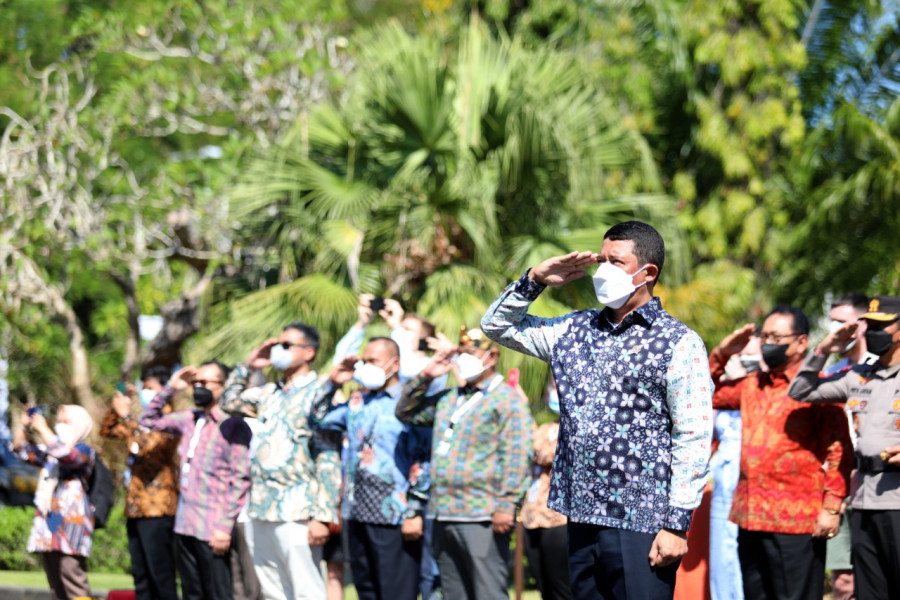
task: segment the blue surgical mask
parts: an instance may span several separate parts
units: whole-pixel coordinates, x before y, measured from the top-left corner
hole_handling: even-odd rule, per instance
[[[561,413],[560,412],[560,406],[558,392],[556,389],[552,389],[548,395],[548,406],[550,410],[557,414]]]

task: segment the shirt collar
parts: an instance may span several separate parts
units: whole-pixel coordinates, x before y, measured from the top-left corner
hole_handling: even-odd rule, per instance
[[[787,370],[781,372],[759,371],[758,375],[762,381],[767,381],[773,383],[776,381],[783,381],[789,383],[794,379],[802,365],[803,361]]]
[[[302,377],[291,379],[293,380],[279,382],[279,385],[286,390],[295,390],[303,388],[307,386],[317,378],[317,372],[312,370]]]
[[[207,419],[215,423],[219,422],[222,419],[223,413],[221,409],[217,403],[208,413],[203,410],[199,409],[194,409],[195,418],[195,422],[201,418]]]
[[[651,300],[635,309],[624,318],[621,323],[615,324],[610,317],[612,310],[605,307],[601,314],[611,329],[627,328],[639,320],[643,321],[648,327],[652,325],[657,318],[661,315],[663,311],[659,297],[653,297]]]
[[[873,366],[873,372],[882,378],[886,379],[891,377],[895,375],[900,369],[900,363],[885,367],[876,362]]]
[[[385,397],[388,397],[392,399],[398,399],[403,389],[403,385],[400,381],[390,386],[379,392],[369,392],[365,395],[367,400],[373,400]]]

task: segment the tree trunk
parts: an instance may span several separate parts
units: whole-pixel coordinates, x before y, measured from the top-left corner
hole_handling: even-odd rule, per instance
[[[158,335],[153,339],[142,360],[142,368],[160,365],[170,368],[181,362],[181,349],[185,341],[192,335],[198,331],[200,326],[199,309],[199,302],[200,298],[212,280],[212,274],[205,274],[191,290],[180,297],[165,304],[162,308],[163,326]]]
[[[136,297],[136,290],[135,279],[132,275],[126,276],[116,272],[109,273],[112,278],[122,291],[127,311],[128,334],[126,340],[125,351],[121,368],[121,376],[123,381],[132,381],[139,358],[140,350],[139,309]]]
[[[72,308],[56,288],[49,286],[45,289],[50,300],[50,307],[62,324],[66,332],[68,338],[71,357],[71,385],[75,395],[77,403],[83,407],[97,420],[101,415],[102,407],[98,405],[92,391],[88,355],[84,342],[84,334],[77,320],[77,316]]]

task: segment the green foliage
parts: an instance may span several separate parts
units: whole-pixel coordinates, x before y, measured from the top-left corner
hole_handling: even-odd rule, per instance
[[[636,214],[659,222],[671,235],[673,274],[685,275],[677,230],[663,225],[674,212],[671,201],[657,193],[660,184],[650,152],[639,133],[623,125],[612,102],[592,84],[581,63],[568,53],[545,48],[528,48],[520,38],[492,34],[477,18],[451,41],[434,34],[410,35],[396,23],[374,28],[351,40],[358,64],[343,104],[320,106],[278,145],[249,164],[232,196],[233,214],[249,237],[267,241],[265,253],[283,274],[305,281],[315,272],[347,290],[329,306],[319,305],[328,315],[298,308],[307,320],[324,319],[335,325],[352,322],[354,304],[343,300],[360,292],[383,293],[433,320],[440,330],[454,335],[462,323],[473,327],[505,283],[535,261],[555,253],[597,247],[608,225]],[[268,331],[291,318],[276,298],[287,286],[259,291],[238,302],[260,307],[246,312],[246,319],[216,317],[211,321],[208,348],[223,348],[227,339],[248,341],[244,331]],[[532,396],[539,396],[547,369],[519,356],[503,360],[502,368],[523,363],[523,385]],[[549,303],[558,310],[595,303],[584,285],[545,294]]]
[[[34,516],[34,509],[30,507],[15,507],[5,506],[0,508],[0,570],[17,570],[21,571],[38,570],[42,568],[40,560],[36,556],[25,551]]]
[[[29,507],[0,507],[0,570],[36,571],[42,568],[40,561],[36,556],[25,551],[34,516],[34,509]],[[91,555],[88,561],[89,570],[107,573],[130,573],[130,557],[127,544],[126,521],[123,511],[123,501],[120,500],[112,509],[107,529],[95,530]]]

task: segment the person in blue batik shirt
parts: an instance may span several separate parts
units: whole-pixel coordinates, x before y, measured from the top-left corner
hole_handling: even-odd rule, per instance
[[[347,431],[348,447],[342,515],[348,531],[351,569],[359,600],[415,600],[418,595],[422,552],[423,516],[429,489],[428,465],[431,451],[431,429],[404,425],[394,415],[402,388],[399,377],[400,353],[397,344],[391,338],[375,337],[367,343],[361,358],[349,356],[336,366],[325,385],[331,387],[312,409],[312,421],[323,428]],[[353,392],[346,404],[335,405],[330,401],[336,389],[352,379],[361,384],[365,392]]]
[[[686,534],[708,478],[712,423],[712,385],[705,346],[698,335],[666,312],[652,292],[665,260],[664,242],[657,231],[645,223],[630,221],[613,226],[605,234],[600,252],[574,252],[545,260],[506,288],[481,320],[484,333],[502,345],[550,363],[560,397],[561,421],[548,507],[567,516],[570,579],[573,597],[583,600],[617,598],[672,598],[679,560],[687,551]],[[578,311],[554,319],[528,315],[528,308],[547,286],[563,286],[586,275],[588,266],[600,262],[592,281],[599,302],[607,308]]]

